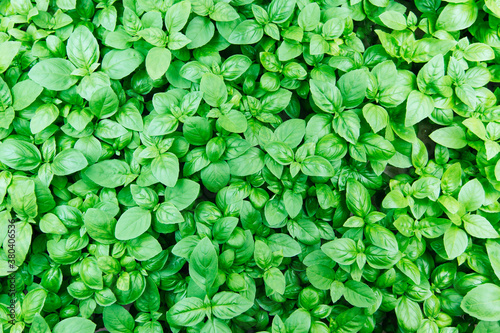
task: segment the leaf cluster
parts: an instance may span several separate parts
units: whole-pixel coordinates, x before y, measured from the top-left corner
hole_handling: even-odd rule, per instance
[[[114,333],[204,332],[337,333],[489,333],[500,332],[500,88],[500,1],[490,0],[419,0],[413,1],[373,0],[0,0],[0,333],[88,333],[104,330]]]

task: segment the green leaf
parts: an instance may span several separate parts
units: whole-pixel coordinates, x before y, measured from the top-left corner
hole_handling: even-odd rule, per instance
[[[463,124],[472,132],[481,139],[483,140],[487,140],[486,137],[486,129],[483,123],[478,119],[474,118],[471,118],[464,120]]]
[[[467,146],[467,142],[464,130],[460,127],[456,126],[450,127],[444,127],[434,131],[429,136],[433,141],[439,144],[448,148],[459,149],[463,148]]]
[[[96,90],[92,95],[90,101],[90,109],[93,114],[99,119],[108,118],[115,114],[118,111],[119,101],[117,96],[111,87],[106,87],[101,89]]]
[[[294,160],[294,154],[291,148],[290,148],[285,144],[277,141],[268,143],[265,147],[267,153],[277,162],[282,165],[287,165],[291,164]]]
[[[201,16],[206,16],[214,6],[214,1],[212,0],[193,0],[192,3],[192,8],[195,13]]]
[[[275,23],[284,23],[293,13],[295,8],[296,2],[295,0],[273,0],[270,4],[268,9],[270,20]]]
[[[444,240],[444,246],[447,254],[450,259],[453,259],[461,255],[465,250],[467,248],[468,242],[467,234],[461,229],[455,226],[452,226],[445,232],[443,242]]]
[[[33,322],[36,314],[40,314],[45,303],[47,296],[47,291],[43,289],[39,288],[40,289],[34,289],[28,292],[25,296],[23,300],[21,311],[23,318],[24,322],[29,323]]]
[[[430,116],[434,109],[434,103],[432,99],[428,96],[418,91],[413,90],[408,97],[406,111],[405,126],[412,126],[420,122],[426,118]]]
[[[6,71],[7,70],[18,53],[20,49],[21,45],[21,43],[17,41],[5,41],[1,43],[0,44],[0,73],[2,73]]]
[[[203,184],[209,191],[213,192],[217,192],[228,184],[230,180],[230,168],[227,162],[223,161],[217,161],[212,163],[201,171],[201,176]]]
[[[492,12],[493,12],[496,17],[500,17],[500,4],[495,0],[486,0],[485,3],[486,7]]]
[[[363,107],[363,115],[365,119],[368,123],[372,129],[375,134],[386,127],[389,122],[389,117],[387,111],[383,107],[369,103]]]
[[[396,314],[399,326],[404,329],[408,331],[417,331],[422,323],[423,317],[419,304],[405,296],[402,296],[398,301],[396,307]]]
[[[464,58],[469,61],[485,61],[492,60],[496,57],[495,56],[493,49],[489,46],[485,44],[481,43],[474,43],[470,45],[464,50]]]
[[[430,12],[436,12],[438,9],[441,3],[441,1],[437,0],[418,0],[414,2],[416,6],[421,12],[425,13]],[[387,6],[388,2],[387,4],[383,6],[383,7]]]
[[[349,280],[344,284],[345,288],[343,295],[346,300],[352,305],[356,307],[369,307],[373,305],[377,302],[377,298],[375,294],[367,284],[353,280]]]
[[[468,234],[474,237],[482,239],[491,238],[496,238],[500,237],[498,233],[493,227],[489,221],[485,217],[478,215],[467,215],[462,218],[464,223],[464,227]]]
[[[306,124],[304,120],[300,119],[291,119],[284,122],[275,129],[275,135],[277,140],[284,143],[289,147],[293,149],[297,147],[300,143],[304,137],[306,129]]]
[[[464,3],[451,3],[447,4],[439,16],[436,23],[436,29],[442,29],[448,31],[456,31],[466,29],[472,25],[476,21],[478,14],[478,8],[474,1],[468,1]]]
[[[252,61],[247,56],[241,55],[233,55],[226,59],[221,67],[222,76],[223,75],[225,80],[230,81],[236,80],[248,70],[252,64]]]
[[[417,84],[420,91],[424,93],[428,91],[434,91],[433,83],[437,81],[442,78],[445,74],[444,61],[443,55],[439,54],[434,56],[430,61],[426,63],[418,73],[417,78]]]
[[[168,152],[154,158],[151,164],[151,170],[156,179],[166,186],[171,187],[175,186],[177,182],[179,174],[179,162],[177,157],[172,153]]]
[[[149,211],[139,207],[132,207],[124,212],[120,217],[116,225],[115,235],[117,239],[122,240],[127,240],[135,238],[141,235],[148,230],[151,224],[151,214]]]
[[[264,166],[264,153],[260,149],[253,147],[240,156],[236,158],[229,160],[228,162],[230,169],[231,174],[235,176],[248,176],[255,173],[259,172]]]
[[[392,232],[386,228],[380,225],[376,224],[368,224],[365,228],[366,238],[374,245],[380,248],[382,248],[392,252],[398,252],[398,243],[396,238]]]
[[[500,275],[500,244],[498,241],[492,240],[488,240],[486,243],[486,248],[489,260],[494,271],[496,276],[499,277]]]
[[[13,102],[12,106],[15,111],[23,110],[32,104],[39,96],[43,90],[42,86],[29,79],[16,83],[12,88],[12,92]]]
[[[359,105],[365,99],[366,92],[368,85],[368,77],[366,71],[360,69],[358,70],[351,71],[341,76],[337,84],[342,95],[343,99],[343,105],[346,107],[355,107]]]
[[[310,31],[314,30],[320,21],[321,9],[317,3],[310,3],[302,9],[298,17],[298,25],[306,31]]]
[[[335,303],[343,296],[345,291],[345,287],[342,282],[338,281],[333,281],[333,282],[330,288],[330,296],[331,298],[333,303]]]
[[[53,104],[44,104],[38,107],[33,117],[30,122],[30,127],[32,134],[36,134],[42,131],[55,122],[59,115],[59,109]]]
[[[281,295],[285,294],[286,282],[285,278],[283,274],[278,268],[272,267],[264,272],[263,278],[266,285],[266,286],[272,290],[272,294],[276,293]]]
[[[178,209],[172,204],[168,202],[163,202],[157,207],[156,214],[156,221],[160,224],[175,224],[180,223],[185,221],[184,217],[183,217]],[[154,229],[161,232],[161,226],[155,223]]]
[[[104,307],[103,314],[103,318],[104,324],[107,330],[111,333],[132,333],[135,326],[133,318],[130,313],[121,306],[114,304],[110,306]]]
[[[165,200],[173,204],[177,209],[182,210],[186,208],[193,203],[198,196],[200,189],[200,185],[192,180],[186,179],[179,179],[174,187],[169,187],[165,188],[164,195]]]
[[[500,320],[500,287],[491,283],[485,283],[469,291],[462,300],[460,306],[466,313],[479,320],[492,321],[496,321]]]
[[[167,36],[165,32],[161,29],[156,27],[149,27],[138,32],[137,35],[142,38],[147,42],[152,45],[159,47],[164,47],[167,41]]]
[[[225,323],[225,322],[217,318],[212,318],[214,319],[208,319],[207,321],[200,332],[201,333],[231,333],[231,329]]]
[[[76,332],[79,333],[91,333],[95,332],[96,324],[89,320],[84,318],[78,317],[71,317],[73,318],[68,318],[61,321],[55,325],[52,331],[54,333]]]
[[[326,177],[333,177],[335,173],[333,166],[325,158],[318,156],[310,156],[305,158],[301,165],[301,170],[304,174],[309,176]]]
[[[99,60],[100,53],[99,48],[98,42],[88,28],[84,25],[79,25],[73,32],[68,40],[68,43],[66,47],[68,57],[71,62],[78,68],[90,69],[91,66]]]
[[[329,290],[335,282],[335,272],[329,267],[319,264],[313,265],[308,267],[306,271],[307,276],[311,284],[316,288],[322,290]]]
[[[226,86],[223,80],[220,76],[215,75],[211,73],[205,73],[202,77],[200,84],[200,89],[203,93],[203,98],[207,104],[213,107],[219,107],[226,102],[228,96]]]
[[[436,238],[441,236],[447,231],[451,224],[450,220],[439,218],[434,218],[428,217],[430,218],[423,218],[420,222],[419,230],[424,237],[429,238]]]
[[[129,180],[131,173],[129,165],[127,163],[120,160],[106,160],[101,162],[94,164],[87,168],[84,173],[90,180],[99,185],[103,187],[111,188],[115,188],[123,185]]]
[[[93,257],[89,257],[82,260],[79,267],[80,269],[80,275],[83,281],[86,285],[92,289],[97,290],[103,290],[103,280],[102,271],[98,268],[97,260]]]
[[[212,129],[211,125],[208,120],[208,119],[200,117],[190,117],[184,121],[183,129],[183,133],[184,137],[190,144],[195,145],[205,145],[209,141],[212,136]]]
[[[234,318],[247,311],[253,306],[253,302],[238,294],[231,292],[221,292],[216,294],[215,294],[211,301],[212,311],[213,315],[221,319],[226,320]]]
[[[181,31],[186,24],[188,20],[191,10],[191,3],[188,1],[182,1],[175,4],[168,9],[165,15],[165,25],[167,29],[170,33],[177,32]]]
[[[400,13],[396,11],[388,10],[384,12],[383,12],[379,17],[382,22],[388,27],[391,29],[396,30],[402,30],[406,29],[407,25],[406,23],[406,19],[403,14]]]
[[[154,257],[158,255],[162,250],[160,243],[154,237],[147,233],[145,233],[138,237],[128,241],[126,246],[129,254],[137,260],[140,261],[144,261],[149,260]]]
[[[133,49],[127,49],[125,50],[112,50],[104,55],[101,66],[103,72],[107,74],[111,79],[118,80],[123,78],[129,75],[141,65],[144,60],[144,56],[138,51]]]
[[[253,20],[245,20],[238,25],[232,32],[229,37],[229,41],[230,43],[239,45],[252,44],[259,42],[262,38],[264,33],[262,26]]]
[[[312,222],[305,219],[301,219],[297,221],[291,221],[287,226],[291,235],[296,238],[301,242],[307,245],[312,245],[316,244],[320,242],[320,235],[319,230],[315,223]]]
[[[303,309],[297,309],[286,319],[285,323],[286,332],[309,332],[311,325],[311,316],[307,310]]]
[[[210,18],[215,21],[221,22],[225,22],[237,20],[239,16],[237,12],[230,4],[223,2],[217,2],[213,8],[213,10],[210,14]]]
[[[356,259],[357,253],[356,244],[353,239],[345,238],[339,238],[325,244],[321,247],[321,250],[336,262],[342,265],[350,265],[354,263]]]
[[[466,211],[475,211],[479,209],[483,204],[485,200],[485,192],[483,186],[477,179],[473,179],[468,182],[461,188],[458,196],[458,200],[464,207]]]
[[[330,83],[317,80],[310,80],[310,87],[312,96],[315,103],[320,109],[328,113],[333,113],[338,112],[342,104],[342,96],[340,90],[334,85]]]
[[[267,238],[268,244],[272,252],[278,251],[282,251],[284,257],[292,257],[298,255],[301,251],[299,243],[291,238],[288,234],[276,233]]]
[[[179,122],[175,117],[170,114],[159,114],[153,118],[147,127],[147,133],[152,136],[161,136],[169,134],[173,132],[178,128]]]
[[[367,133],[360,136],[358,143],[363,146],[366,151],[366,153],[371,160],[380,161],[387,161],[395,155],[396,151],[392,143],[382,137],[382,136],[371,133]]]
[[[146,70],[151,79],[155,80],[159,79],[164,76],[168,69],[170,65],[171,59],[171,53],[168,49],[159,47],[154,47],[148,51],[145,61]]]
[[[91,208],[86,211],[83,219],[86,230],[89,236],[103,244],[111,244],[116,241],[115,236],[115,232],[116,220],[109,214],[99,209]]]
[[[50,333],[51,331],[49,326],[45,320],[41,315],[37,313],[35,315],[31,324],[30,331],[28,332],[33,333]]]
[[[11,168],[17,170],[27,171],[35,169],[40,163],[42,158],[40,152],[36,146],[28,142],[19,140],[14,140],[6,140],[0,144],[0,162],[1,162]]]
[[[233,133],[242,133],[246,131],[247,127],[247,120],[242,112],[232,109],[228,113],[221,115],[218,119],[218,124],[226,130]],[[203,78],[202,81],[203,83]]]
[[[397,268],[405,275],[409,277],[415,284],[416,285],[420,285],[421,281],[421,277],[419,269],[412,261],[406,258],[402,258],[397,264]]]
[[[187,49],[193,49],[201,47],[208,43],[212,38],[214,36],[215,30],[214,24],[207,18],[198,16],[195,16],[189,23],[186,29],[186,38],[191,41],[187,45]]]
[[[303,202],[302,196],[290,190],[286,190],[283,197],[283,202],[286,210],[291,218],[295,218],[300,212],[302,208]]]
[[[217,271],[218,267],[217,256],[213,245],[208,238],[204,237],[196,246],[193,251],[189,261],[189,274],[199,287],[208,292],[209,291],[217,276]]]
[[[265,205],[264,210],[264,214],[267,222],[270,226],[275,227],[282,225],[288,215],[284,202],[282,200],[274,199],[268,201]]]
[[[159,310],[160,304],[160,294],[157,286],[151,277],[146,277],[146,287],[144,291],[140,297],[139,297],[135,303],[136,308],[140,311],[145,312],[154,312]]]
[[[213,231],[214,239],[219,243],[224,243],[228,241],[232,233],[236,227],[238,223],[238,219],[235,217],[224,217],[217,220],[213,227]]]
[[[332,126],[335,132],[347,141],[352,144],[356,144],[360,134],[360,121],[358,115],[352,111],[348,110],[341,113],[336,116],[333,120]]]
[[[66,149],[61,152],[55,156],[54,160],[51,167],[55,175],[59,176],[63,176],[71,174],[79,171],[83,169],[88,166],[87,160],[83,154],[79,150],[73,149]]]
[[[79,80],[70,74],[76,69],[70,61],[58,58],[49,59],[43,60],[36,64],[29,72],[29,77],[35,82],[45,88],[50,90],[61,91],[68,89],[74,85]]]
[[[474,330],[474,333],[492,333],[497,332],[500,328],[500,324],[497,322],[484,321],[480,321],[477,325]]]
[[[289,90],[280,88],[278,91],[272,93],[266,94],[264,98],[261,100],[262,106],[262,111],[269,112],[275,114],[284,110],[289,104],[291,100],[292,94]]]
[[[359,182],[353,179],[349,179],[347,183],[346,192],[346,202],[348,209],[356,215],[363,217],[369,213],[371,209],[371,199],[369,194],[365,187]]]
[[[183,299],[176,303],[171,307],[167,313],[167,320],[169,324],[179,326],[194,326],[203,320],[206,314],[206,310],[203,302],[201,299],[194,297],[189,297]]]

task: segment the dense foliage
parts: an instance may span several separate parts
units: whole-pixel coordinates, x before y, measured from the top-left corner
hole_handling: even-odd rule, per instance
[[[0,188],[0,331],[16,333],[90,333],[96,330],[118,333],[197,332],[348,333],[353,332],[500,333],[500,89],[496,88],[500,78],[500,0],[428,0],[404,1],[382,0],[0,0]]]

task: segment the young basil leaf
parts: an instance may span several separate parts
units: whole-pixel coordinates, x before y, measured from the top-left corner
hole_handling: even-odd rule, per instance
[[[118,80],[123,78],[127,76],[133,72],[144,61],[144,57],[139,51],[132,49],[128,49],[124,50],[113,50],[105,54],[102,61],[101,67],[104,73],[108,75],[111,79]]]
[[[221,319],[231,319],[243,313],[252,307],[253,303],[242,296],[238,294],[229,292],[221,292],[214,295],[211,302],[211,308],[213,315]]]
[[[499,317],[498,305],[499,301],[498,300],[500,296],[500,287],[490,283],[485,283],[469,291],[461,301],[461,308],[468,314],[481,320],[492,321],[497,321]]]
[[[91,321],[87,319],[79,317],[68,318],[63,320],[56,324],[52,331],[54,333],[72,332],[85,333],[90,333],[95,331],[96,325]]]
[[[194,297],[188,297],[190,298],[185,298],[178,302],[172,307],[171,307],[167,313],[167,320],[169,324],[177,326],[194,326],[203,320],[206,315],[206,309],[202,300],[198,298]]]
[[[0,144],[0,161],[9,167],[13,169],[26,171],[35,169],[39,165],[41,161],[41,156],[40,152],[36,146],[28,142],[19,140],[7,140]]]
[[[137,207],[132,207],[123,213],[117,222],[115,231],[115,235],[117,239],[122,240],[127,240],[135,238],[141,235],[148,230],[151,224],[151,213],[147,210]]]
[[[217,266],[218,268],[217,255],[213,245],[209,239],[205,237],[197,244],[192,253],[189,260],[189,268],[190,274],[197,285],[207,291],[210,289],[216,278],[217,274]]]
[[[58,58],[50,59],[43,60],[35,65],[29,72],[29,78],[44,88],[56,91],[63,91],[73,86],[79,80],[71,74],[76,69],[70,61]]]
[[[85,157],[79,150],[73,149],[68,149],[63,151],[56,155],[52,164],[51,168],[55,175],[59,176],[63,176],[71,174],[81,170],[87,167],[88,163]]]
[[[98,61],[100,54],[99,47],[97,41],[89,29],[86,26],[82,25],[77,27],[71,35],[66,46],[66,48],[69,60],[78,68],[90,69],[92,65]]]

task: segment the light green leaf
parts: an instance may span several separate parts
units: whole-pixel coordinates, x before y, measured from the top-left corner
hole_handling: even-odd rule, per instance
[[[51,90],[60,91],[65,90],[73,86],[78,81],[77,77],[70,75],[76,69],[70,61],[59,58],[49,59],[43,60],[36,64],[29,72],[30,79],[47,89]]]
[[[167,71],[171,61],[171,54],[169,50],[165,48],[158,47],[154,47],[148,51],[145,62],[146,70],[149,76],[154,80],[160,79]]]
[[[117,222],[115,231],[115,235],[117,239],[122,240],[127,240],[135,238],[141,235],[148,230],[151,224],[151,214],[149,211],[139,207],[132,207],[124,212],[120,217]]]

